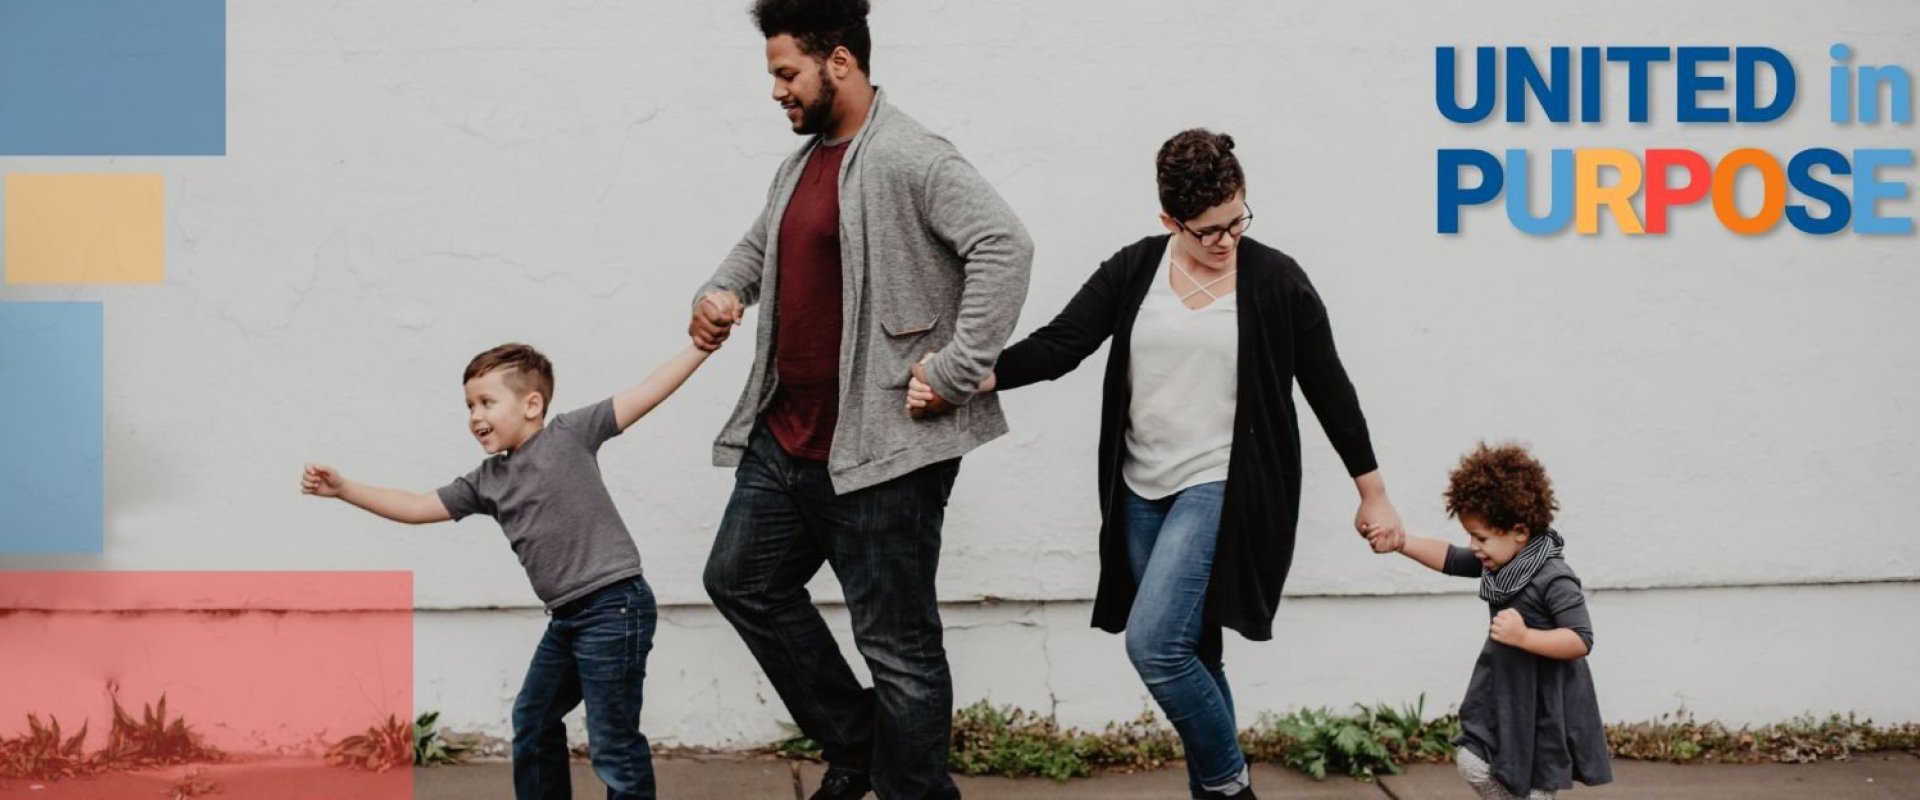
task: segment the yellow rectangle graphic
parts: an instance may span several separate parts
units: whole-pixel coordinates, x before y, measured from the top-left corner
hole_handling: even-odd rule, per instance
[[[18,174],[6,176],[4,184],[4,262],[1,266],[6,284],[142,284],[163,282],[165,274],[164,178],[157,174]]]

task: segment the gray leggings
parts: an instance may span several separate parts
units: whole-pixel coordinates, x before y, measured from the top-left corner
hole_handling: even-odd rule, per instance
[[[1461,775],[1482,800],[1554,800],[1556,792],[1548,790],[1532,790],[1524,798],[1514,795],[1493,777],[1490,765],[1465,747],[1456,749],[1456,762]]]

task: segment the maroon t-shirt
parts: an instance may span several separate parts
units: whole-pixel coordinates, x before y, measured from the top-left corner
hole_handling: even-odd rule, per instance
[[[830,452],[837,419],[839,396],[839,365],[843,304],[839,225],[838,178],[847,143],[816,147],[805,167],[787,207],[779,230],[777,319],[775,337],[777,388],[766,417],[770,432],[786,452],[797,458],[825,460]]]

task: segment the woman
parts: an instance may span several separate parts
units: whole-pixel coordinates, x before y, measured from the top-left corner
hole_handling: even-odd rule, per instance
[[[1360,492],[1356,528],[1378,552],[1394,552],[1405,534],[1378,472],[1358,400],[1336,353],[1324,307],[1302,269],[1287,255],[1245,237],[1254,217],[1230,136],[1197,129],[1176,134],[1158,151],[1157,172],[1165,235],[1145,238],[1108,258],[1053,321],[1005,351],[981,389],[1004,391],[1069,373],[1111,336],[1104,388],[1098,465],[1101,512],[1101,570],[1093,623],[1108,632],[1125,632],[1128,657],[1185,744],[1193,798],[1253,798],[1222,662],[1222,627],[1254,640],[1267,640],[1292,556],[1300,490],[1300,443],[1292,387],[1296,380]],[[908,409],[921,414],[947,406],[922,380],[909,383]]]

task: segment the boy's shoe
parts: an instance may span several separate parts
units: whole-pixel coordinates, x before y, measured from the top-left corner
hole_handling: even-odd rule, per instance
[[[1195,797],[1204,800],[1228,799],[1233,800],[1258,800],[1250,786],[1242,788],[1238,793],[1227,794],[1216,791],[1203,790]]]
[[[871,789],[871,783],[867,773],[842,767],[830,767],[824,777],[818,790],[811,796],[811,800],[859,800],[867,795]]]

